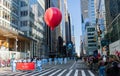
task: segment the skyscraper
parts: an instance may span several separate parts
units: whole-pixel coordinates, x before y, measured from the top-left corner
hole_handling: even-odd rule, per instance
[[[81,45],[84,45],[82,47],[84,48],[80,50],[82,51],[81,52],[85,53],[86,51],[86,54],[91,55],[93,55],[93,53],[97,48],[97,44],[96,39],[95,41],[97,34],[96,36],[97,32],[96,34],[96,28],[95,23],[96,25],[95,11],[94,1],[95,2],[94,0],[81,0],[81,3],[82,7],[81,5],[82,9],[81,7],[82,11],[82,37],[81,41],[82,39]]]

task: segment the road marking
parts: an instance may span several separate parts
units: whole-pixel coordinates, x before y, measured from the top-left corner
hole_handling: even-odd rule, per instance
[[[70,76],[70,74],[71,74],[73,70],[70,70],[67,74],[66,76]]]
[[[95,76],[89,69],[88,72],[89,72],[91,76]]]
[[[58,72],[62,70],[63,69],[60,69],[55,72],[49,75],[49,76],[53,76],[54,75]]]
[[[76,70],[74,76],[78,76],[78,70]]]
[[[34,76],[47,71],[51,70],[53,68],[49,68],[49,69],[44,70],[40,72],[33,75],[31,76]]]
[[[28,74],[25,73],[24,75],[21,76],[26,76],[30,74],[37,73],[34,71],[30,73],[26,73]]]
[[[60,76],[66,71],[68,70],[67,69],[63,70],[59,75],[56,76]]]
[[[52,70],[47,72],[40,75],[38,76],[42,76],[47,74],[51,72],[57,70],[55,69]]]
[[[74,64],[68,69],[72,69],[76,62],[75,60]]]
[[[85,72],[82,70],[81,69],[82,76],[86,76]]]

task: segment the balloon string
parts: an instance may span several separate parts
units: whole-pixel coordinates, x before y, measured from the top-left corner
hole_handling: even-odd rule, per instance
[[[52,32],[54,29],[52,26],[51,28]]]

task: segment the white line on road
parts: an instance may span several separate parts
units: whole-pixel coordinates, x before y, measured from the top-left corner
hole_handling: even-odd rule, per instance
[[[52,70],[47,72],[40,75],[38,76],[42,76],[47,74],[51,72],[57,70],[55,69]]]
[[[89,69],[88,72],[89,72],[91,76],[95,76]]]
[[[82,70],[81,69],[82,76],[86,76],[85,72]]]
[[[73,70],[70,70],[67,74],[66,76],[70,76],[70,74],[71,74]]]
[[[66,71],[68,70],[66,69],[64,70],[59,74],[56,76],[60,76]]]
[[[78,70],[76,70],[74,76],[78,76]]]
[[[76,62],[75,60],[74,64],[68,69],[72,69]]]
[[[49,69],[47,69],[40,72],[33,75],[31,76],[34,76],[47,71],[51,70],[51,68]]]
[[[58,72],[62,70],[63,69],[60,69],[55,72],[49,75],[49,76],[53,76],[54,75]]]

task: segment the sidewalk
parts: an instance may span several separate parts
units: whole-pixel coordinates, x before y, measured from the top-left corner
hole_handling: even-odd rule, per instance
[[[11,72],[11,67],[0,67],[0,73],[3,72]]]

